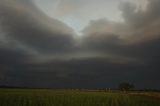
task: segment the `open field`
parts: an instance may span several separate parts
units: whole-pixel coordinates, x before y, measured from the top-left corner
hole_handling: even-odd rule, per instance
[[[61,90],[41,89],[9,89],[2,88],[4,89],[0,89],[0,106],[160,106],[160,98],[155,98],[148,96],[140,95],[140,96],[137,94],[135,95],[131,94],[115,93],[103,92],[93,91],[89,91],[69,90]]]

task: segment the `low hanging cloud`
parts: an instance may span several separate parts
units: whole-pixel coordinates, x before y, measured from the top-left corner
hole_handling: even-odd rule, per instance
[[[73,30],[63,23],[55,19],[52,19],[46,16],[46,15],[36,8],[34,4],[29,0],[30,1],[20,0],[22,1],[17,0],[11,1],[1,0],[0,3],[0,10],[1,20],[0,20],[2,28],[7,38],[15,40],[18,42],[22,43],[22,45],[27,46],[41,52],[49,52],[47,53],[54,52],[62,52],[71,49],[74,44],[73,37]]]
[[[159,4],[160,4],[158,0],[151,0],[153,1],[148,1],[148,4],[145,10],[141,8],[136,7],[136,5],[135,5],[130,2],[122,2],[119,7],[122,12],[122,15],[124,19],[124,22],[115,22],[109,21],[105,19],[95,20],[96,21],[91,21],[89,25],[83,30],[84,34],[90,35],[91,34],[112,34],[116,35],[121,38],[130,42],[138,42],[147,41],[153,39],[153,40],[158,38],[156,37],[159,37],[159,33],[160,33],[158,28],[160,24],[159,15],[158,13],[159,7],[158,3]]]
[[[113,61],[123,63],[125,58],[126,58],[131,61],[135,59],[140,66],[141,67],[135,66],[131,68],[129,64],[127,64],[123,66],[127,69],[118,68],[115,70],[112,68],[109,70],[113,70],[117,73],[119,69],[123,74],[121,75],[125,75],[125,74],[122,70],[129,70],[126,72],[129,72],[128,76],[132,77],[132,76],[136,77],[135,76],[134,72],[138,73],[135,75],[140,75],[141,78],[145,76],[145,80],[149,82],[155,82],[160,79],[156,76],[160,74],[159,69],[160,68],[158,64],[160,63],[159,58],[160,60],[160,49],[159,51],[160,45],[160,36],[159,27],[160,25],[159,20],[160,22],[158,11],[159,6],[160,2],[158,0],[154,0],[152,1],[148,1],[148,5],[145,10],[140,9],[142,8],[137,9],[137,7],[133,4],[129,2],[124,2],[120,4],[120,8],[122,12],[122,16],[124,17],[124,22],[113,22],[106,19],[95,20],[90,22],[90,23],[83,31],[84,35],[83,40],[83,47],[93,52],[98,52],[100,56],[101,55],[103,54],[110,55],[116,57],[122,57],[122,59],[117,58]],[[114,66],[118,66],[119,65],[113,64]],[[135,63],[130,63],[133,65],[135,65]],[[151,80],[155,78],[158,78],[155,80]],[[133,78],[135,81],[136,79]],[[138,70],[138,72],[135,71]],[[143,79],[139,80],[140,81]]]
[[[119,8],[121,9],[124,22],[115,22],[105,19],[101,19],[92,21],[84,28],[82,37],[78,39],[74,38],[75,33],[71,28],[56,19],[50,18],[40,11],[31,0],[26,1],[24,0],[14,0],[10,1],[6,0],[1,0],[0,3],[0,71],[0,84],[3,85],[26,86],[43,87],[114,87],[119,83],[123,81],[130,81],[134,83],[139,87],[160,88],[157,84],[159,81],[160,69],[159,65],[160,61],[160,34],[159,30],[160,22],[158,11],[160,2],[157,0],[148,1],[148,6],[144,9],[137,8],[134,4],[127,2],[122,2]],[[60,57],[58,59],[54,56]]]
[[[90,23],[83,31],[84,35],[85,35],[84,38],[83,45],[88,46],[88,49],[94,49],[99,51],[100,52],[111,52],[111,54],[123,55],[126,56],[131,54],[135,54],[136,57],[139,53],[139,55],[143,56],[147,55],[145,54],[150,51],[150,53],[155,50],[159,53],[158,51],[160,35],[159,29],[158,29],[160,25],[159,21],[160,21],[157,9],[158,11],[159,6],[156,4],[160,4],[159,0],[155,0],[151,1],[148,1],[148,5],[144,11],[140,7],[137,11],[135,5],[129,2],[125,2],[120,4],[120,9],[122,10],[122,14],[125,20],[124,22],[114,22],[103,19],[92,21]],[[149,50],[153,49],[152,50],[152,51]]]

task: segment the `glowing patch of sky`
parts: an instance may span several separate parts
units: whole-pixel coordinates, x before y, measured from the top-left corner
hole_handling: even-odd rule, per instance
[[[69,17],[61,17],[58,19],[65,23],[69,26],[73,28],[78,35],[81,35],[80,31],[82,30],[84,25],[83,25],[81,21],[71,16]]]

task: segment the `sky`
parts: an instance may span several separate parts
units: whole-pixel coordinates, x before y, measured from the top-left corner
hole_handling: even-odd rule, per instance
[[[160,65],[159,67],[160,61],[160,17],[159,13],[160,7],[160,0],[44,0],[1,0],[0,3],[0,85],[15,86],[41,87],[66,88],[116,88],[120,82],[129,82],[134,84],[137,88],[160,89]]]
[[[86,25],[92,20],[98,20],[96,19],[106,18],[106,19],[118,22],[124,21],[124,20],[121,15],[121,11],[119,10],[119,6],[120,2],[129,1],[133,3],[138,7],[142,6],[142,8],[145,8],[146,4],[146,0],[140,0],[142,1],[136,0],[44,0],[35,0],[35,3],[37,6],[39,8],[47,15],[51,17],[56,18],[61,21],[65,23],[69,26],[73,28],[77,34],[78,35],[83,35],[81,31],[83,30]]]

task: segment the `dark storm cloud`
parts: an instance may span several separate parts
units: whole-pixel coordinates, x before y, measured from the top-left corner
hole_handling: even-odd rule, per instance
[[[146,27],[150,27],[148,25],[154,24],[153,23],[158,21],[159,23],[160,14],[159,16],[159,12],[160,6],[159,8],[160,1],[158,0],[149,0],[148,3],[147,9],[145,10],[141,10],[143,9],[136,10],[136,6],[131,3],[127,2],[121,4],[120,7],[120,8],[123,12],[123,14],[122,14],[125,19],[126,23],[127,22],[136,28]]]
[[[133,38],[137,40],[138,39],[143,40],[156,39],[158,37],[159,37],[160,32],[158,28],[160,27],[160,18],[159,11],[158,13],[160,1],[158,0],[148,0],[148,4],[146,9],[144,10],[140,9],[136,10],[133,4],[129,3],[123,3],[120,5],[120,9],[124,12],[122,14],[125,20],[126,24],[128,24],[131,30],[131,32],[129,33],[131,33],[133,37],[130,38],[133,39]]]
[[[68,61],[54,61],[49,63],[41,64],[23,65],[23,66],[16,69],[16,71],[11,71],[11,70],[7,73],[6,74],[7,77],[3,77],[6,79],[2,80],[8,83],[6,84],[17,85],[23,85],[27,86],[31,85],[37,87],[41,86],[42,87],[94,87],[116,87],[117,84],[124,81],[128,81],[133,82],[136,84],[140,82],[153,81],[152,84],[153,85],[155,86],[149,86],[151,87],[160,87],[154,81],[156,81],[160,80],[158,75],[159,74],[154,71],[150,72],[153,68],[154,67],[146,67],[146,65],[135,64],[129,63],[122,64],[118,63],[110,62],[110,59],[106,58],[92,58],[86,59],[76,59]],[[147,85],[143,85],[143,83],[140,84],[142,85],[138,85],[138,87],[148,86]]]
[[[142,10],[140,9],[136,10],[136,6],[135,6],[131,3],[125,2],[120,5],[121,11],[122,9],[122,14],[125,19],[125,23],[117,23],[109,21],[108,21],[104,19],[99,20],[90,22],[90,23],[83,32],[87,35],[84,38],[83,43],[84,47],[85,47],[94,51],[102,52],[107,53],[113,54],[121,56],[127,56],[137,58],[135,57],[146,59],[144,58],[149,58],[159,54],[159,49],[160,34],[159,30],[160,22],[158,11],[157,11],[159,7],[158,4],[160,4],[158,0],[149,1],[149,2],[146,10]]]
[[[1,69],[0,74],[0,82],[3,86],[3,84],[6,85],[8,84],[8,79],[9,81],[10,77],[15,77],[15,78],[18,76],[10,76],[11,73],[14,73],[18,75],[19,77],[19,73],[17,73],[18,69],[19,71],[21,67],[23,67],[21,71],[24,72],[22,71],[26,68],[22,66],[25,66],[25,64],[28,64],[32,61],[30,60],[32,56],[30,53],[23,51],[25,50],[18,49],[18,50],[15,48],[14,47],[12,48],[6,46],[2,46],[1,44],[0,51],[0,71]]]
[[[0,2],[0,13],[1,19],[0,19],[2,30],[8,34],[6,36],[12,39],[16,40],[24,45],[34,49],[41,52],[47,52],[45,53],[54,52],[60,52],[65,51],[69,49],[74,45],[73,42],[74,42],[73,39],[72,35],[73,33],[71,28],[59,21],[55,19],[52,19],[48,17],[43,13],[37,9],[31,1],[27,1],[21,0],[23,1],[17,0],[10,1],[2,0]]]
[[[145,11],[140,9],[136,10],[136,6],[135,6],[131,3],[125,2],[120,5],[120,9],[122,10],[122,14],[126,22],[122,23],[117,23],[109,21],[105,19],[98,20],[92,21],[90,23],[83,31],[86,36],[84,36],[83,44],[82,45],[84,49],[85,47],[88,51],[97,52],[101,55],[102,54],[110,55],[116,57],[122,57],[122,59],[121,60],[117,58],[115,61],[120,61],[124,62],[123,58],[133,59],[137,60],[137,64],[139,64],[137,67],[135,63],[127,64],[120,64],[121,67],[118,67],[119,65],[113,63],[110,65],[108,63],[104,64],[107,66],[103,69],[105,70],[110,66],[114,66],[117,68],[112,67],[109,70],[116,73],[120,72],[118,77],[115,75],[110,75],[115,77],[112,80],[119,78],[121,79],[125,78],[129,80],[131,79],[138,83],[138,81],[142,82],[146,82],[151,83],[149,82],[156,83],[160,80],[158,77],[160,74],[160,68],[158,64],[160,63],[160,30],[159,32],[160,22],[158,10],[160,4],[159,0],[155,0],[151,1],[148,1],[148,5]]]
[[[1,84],[23,85],[31,84],[32,80],[35,79],[34,77],[31,77],[34,75],[34,71],[38,71],[37,70],[33,68],[35,67],[40,70],[41,65],[35,65],[38,63],[34,63],[34,61],[38,61],[37,58],[41,58],[41,56],[52,54],[58,54],[65,53],[71,50],[74,46],[74,39],[72,35],[73,33],[72,29],[63,23],[55,19],[52,19],[47,16],[43,13],[29,0],[14,0],[10,1],[6,0],[1,0],[0,3],[0,67],[1,71],[0,80]],[[37,78],[43,79],[42,74],[37,72],[36,74],[36,79]],[[44,66],[44,69],[42,66],[42,69],[46,70]],[[31,69],[33,71],[30,71],[30,67]]]
[[[129,81],[136,84],[139,87],[160,88],[160,86],[157,84],[160,80],[159,76],[160,74],[160,65],[159,67],[160,59],[160,30],[159,32],[160,21],[158,12],[160,3],[159,0],[153,0],[149,2],[146,10],[135,10],[136,8],[132,3],[122,3],[120,6],[125,22],[123,23],[114,22],[104,19],[92,21],[90,23],[84,30],[84,35],[79,42],[72,37],[73,33],[71,29],[61,22],[55,19],[51,19],[37,9],[31,1],[15,0],[10,1],[0,0],[0,26],[1,30],[0,45],[0,84],[8,85],[23,86],[48,87],[98,87],[114,87],[119,83],[125,81]],[[61,59],[50,58],[55,54],[61,57]],[[67,58],[65,54],[70,54]]]

